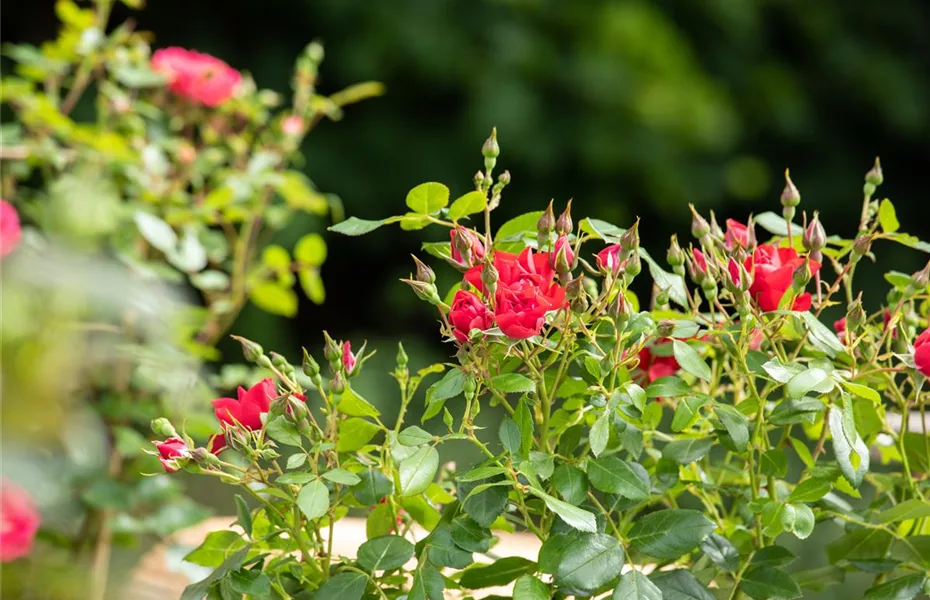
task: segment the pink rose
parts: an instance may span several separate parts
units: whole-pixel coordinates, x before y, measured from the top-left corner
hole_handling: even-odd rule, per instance
[[[186,459],[190,457],[190,449],[184,440],[176,437],[172,437],[162,442],[154,441],[155,446],[159,453],[159,459],[166,471],[170,473],[178,471],[182,465],[178,459]]]
[[[351,374],[357,362],[355,355],[352,354],[351,349],[351,343],[348,341],[344,341],[342,348],[342,361],[346,374]]]
[[[622,249],[619,244],[614,244],[606,247],[599,252],[596,257],[596,264],[601,271],[606,273],[609,272],[615,275],[618,274],[621,266],[619,256]]]
[[[9,562],[29,554],[32,550],[35,537],[41,521],[40,515],[30,494],[17,485],[4,479],[0,484],[0,562]]]
[[[212,401],[215,411],[215,415],[224,428],[236,426],[237,423],[249,430],[259,430],[263,427],[262,415],[268,412],[271,402],[277,395],[275,386],[271,378],[266,378],[247,390],[242,387],[238,387],[238,399],[226,398],[220,398]]]
[[[152,69],[167,76],[169,80],[169,89],[177,95],[210,107],[218,106],[233,96],[241,82],[241,74],[221,60],[209,55],[177,47],[162,48],[155,52],[151,60]]]
[[[14,250],[21,240],[21,230],[19,218],[16,210],[11,204],[4,200],[0,200],[0,257],[7,255]]]

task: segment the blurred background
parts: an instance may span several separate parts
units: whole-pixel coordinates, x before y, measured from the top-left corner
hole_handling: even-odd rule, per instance
[[[555,200],[557,211],[572,197],[576,218],[590,215],[625,227],[639,216],[644,247],[663,257],[670,233],[689,240],[687,203],[716,211],[719,220],[777,209],[785,168],[790,168],[805,210],[820,210],[828,234],[852,235],[858,219],[863,175],[880,154],[886,179],[878,194],[894,200],[904,232],[930,238],[930,187],[925,180],[930,162],[930,3],[910,0],[815,3],[791,0],[676,2],[665,0],[557,2],[553,0],[397,0],[388,3],[353,0],[228,0],[222,3],[158,0],[134,15],[139,28],[156,34],[155,47],[176,45],[208,52],[253,75],[260,86],[287,93],[293,59],[313,37],[326,44],[320,89],[332,92],[356,81],[377,80],[386,84],[387,95],[349,108],[342,123],[323,122],[305,144],[306,172],[320,189],[340,195],[347,214],[375,220],[401,212],[406,191],[423,181],[442,181],[457,196],[471,189],[472,174],[481,166],[480,145],[496,125],[503,154],[497,163],[514,176],[496,216],[497,223]],[[397,280],[412,271],[410,256],[430,234],[387,227],[361,239],[327,235],[330,255],[322,271],[329,297],[321,308],[303,298],[298,318],[288,321],[248,307],[231,330],[297,359],[301,344],[319,352],[324,327],[335,336],[381,349],[358,387],[377,406],[391,406],[395,397],[384,393],[397,339],[404,339],[413,366],[449,359],[455,350],[439,341],[434,313]],[[6,2],[0,29],[3,42],[39,43],[56,35],[52,2]],[[911,273],[923,266],[928,256],[890,244],[879,247],[885,267]],[[870,309],[882,302],[887,289],[878,268],[861,272]],[[309,229],[323,230],[327,222],[306,220],[285,229],[279,242],[288,247]],[[225,344],[225,361],[239,362],[238,347]],[[456,276],[449,268],[434,265],[450,286]],[[224,496],[216,508],[231,511],[233,502]],[[114,23],[132,15],[118,6]]]

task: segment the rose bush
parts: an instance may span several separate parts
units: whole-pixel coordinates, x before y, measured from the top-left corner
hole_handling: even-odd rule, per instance
[[[409,231],[433,225],[450,228],[450,241],[425,242],[422,250],[464,273],[449,290],[437,290],[435,273],[420,258],[407,284],[438,311],[455,359],[412,372],[402,345],[392,375],[399,387],[397,419],[390,421],[352,384],[370,355],[361,350],[352,362],[350,344],[325,337],[321,364],[306,350],[299,365],[241,339],[245,357],[267,372],[259,420],[223,425],[229,455],[194,447],[184,468],[240,487],[238,530],[215,531],[185,559],[215,571],[186,590],[184,599],[232,593],[257,597],[333,599],[478,597],[503,585],[516,600],[594,596],[627,599],[795,598],[842,583],[849,572],[863,575],[865,598],[913,598],[928,590],[930,523],[930,446],[926,415],[930,265],[911,275],[890,271],[886,306],[867,313],[854,285],[856,266],[879,243],[898,243],[926,253],[930,246],[900,231],[891,201],[872,199],[882,177],[878,164],[866,176],[861,221],[853,239],[824,235],[816,216],[795,223],[801,195],[788,179],[780,214],[765,212],[744,224],[728,220],[726,232],[694,211],[693,244],[685,251],[674,236],[667,256],[670,272],[640,246],[637,223],[626,229],[589,217],[575,223],[568,205],[557,219],[552,209],[515,217],[492,231],[492,216],[511,174],[494,175],[499,149],[494,133],[483,148],[484,167],[471,191],[454,200],[443,184],[427,183],[410,190],[405,215],[373,221],[351,218],[330,229],[357,236],[396,221]],[[334,556],[331,540],[350,511],[365,517],[367,538],[354,556]],[[532,533],[541,545],[535,560],[495,553],[498,538],[516,530]],[[469,444],[480,457],[469,467],[442,466],[438,448],[449,442]],[[793,548],[813,546],[824,554],[824,565],[794,564]],[[427,387],[421,423],[407,423],[411,401],[429,378],[438,377]],[[843,340],[821,322],[829,310],[846,312]],[[633,290],[644,263],[652,292],[641,298]],[[193,444],[161,419],[154,431]],[[482,230],[466,228],[472,214],[485,222]]]

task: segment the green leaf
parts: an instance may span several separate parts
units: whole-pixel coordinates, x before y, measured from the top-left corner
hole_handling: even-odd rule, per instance
[[[452,368],[443,377],[429,388],[428,397],[432,400],[445,400],[453,398],[459,395],[463,391],[464,374],[462,370],[457,368]]]
[[[372,439],[380,430],[378,426],[364,419],[354,417],[345,420],[339,423],[336,450],[341,453],[357,451],[365,445],[369,443]]]
[[[322,278],[318,270],[314,268],[301,268],[298,272],[298,277],[301,288],[307,297],[315,304],[320,305],[325,302],[325,288],[323,284]]]
[[[777,567],[786,566],[791,563],[796,559],[795,555],[783,547],[775,545],[762,548],[755,552],[752,558],[752,564],[756,565],[760,565],[764,564]]]
[[[841,584],[845,581],[845,571],[839,567],[833,566],[825,566],[817,568],[801,571],[792,572],[792,576],[801,588],[816,591],[823,591],[826,587]]]
[[[352,572],[338,574],[332,577],[323,584],[313,595],[313,600],[361,600],[367,587],[368,581],[367,576],[361,573]]]
[[[821,323],[815,315],[808,311],[798,313],[809,329],[811,342],[817,349],[823,351],[831,357],[834,357],[845,352],[845,348],[834,332]]]
[[[297,495],[297,504],[300,509],[309,520],[314,520],[320,518],[328,512],[330,505],[329,491],[321,481],[317,480],[309,483],[304,486]]]
[[[252,546],[248,544],[231,555],[205,579],[187,586],[182,593],[180,600],[203,600],[214,583],[223,579],[232,571],[238,570],[241,566]]]
[[[382,471],[370,470],[358,474],[361,481],[351,489],[357,501],[366,506],[371,506],[376,505],[386,496],[393,492],[393,483]]]
[[[848,398],[843,407],[835,406],[831,412],[829,422],[834,452],[843,474],[853,487],[859,487],[869,467],[870,457],[868,447],[856,431],[852,404]]]
[[[738,551],[728,539],[716,533],[712,533],[700,543],[700,548],[716,566],[730,573],[734,573],[739,569],[740,563],[740,556]]]
[[[517,579],[513,588],[513,600],[550,600],[552,596],[548,586],[535,576],[527,574]]]
[[[463,569],[473,563],[473,554],[457,546],[454,542],[448,526],[444,524],[440,527],[435,529],[426,540],[429,562],[435,567],[449,567],[455,569]]]
[[[749,423],[748,419],[744,414],[734,407],[726,404],[714,404],[714,412],[726,429],[730,436],[737,451],[742,453],[748,445],[749,439]]]
[[[829,373],[827,370],[815,367],[810,367],[791,378],[786,385],[786,395],[790,398],[795,399],[805,397],[810,391],[815,391],[821,393],[827,393],[831,391],[834,385]]]
[[[530,233],[535,237],[536,231],[536,225],[539,219],[542,215],[544,211],[532,211],[534,212],[525,213],[507,221],[500,227],[494,237],[495,246],[497,246],[506,240],[519,234]]]
[[[360,566],[364,569],[371,572],[382,570],[393,570],[401,567],[409,561],[414,555],[415,550],[413,544],[401,537],[393,535],[387,535],[368,540],[359,547],[357,557]]]
[[[136,211],[133,215],[135,223],[144,239],[153,247],[165,254],[170,254],[175,251],[179,241],[176,233],[170,225],[158,217],[154,215],[140,211]]]
[[[674,376],[664,376],[655,380],[647,386],[646,393],[648,398],[666,398],[692,395],[692,389],[680,377]]]
[[[614,590],[611,596],[611,600],[663,600],[663,593],[649,578],[638,571],[634,569],[622,575],[620,581]]]
[[[234,495],[237,511],[237,522],[246,534],[247,536],[251,536],[253,523],[251,512],[245,501],[239,494]]]
[[[878,516],[879,521],[883,523],[892,523],[904,520],[910,520],[930,517],[930,502],[920,500],[916,498],[913,498],[900,503],[895,506],[880,513]]]
[[[300,238],[294,248],[294,256],[297,261],[303,264],[315,267],[319,267],[325,262],[327,255],[327,247],[322,237],[316,233],[311,233]]]
[[[423,566],[417,570],[414,576],[410,591],[406,600],[444,600],[443,592],[445,585],[444,577],[434,568],[427,566]]]
[[[530,488],[535,495],[542,499],[548,508],[557,515],[570,526],[584,532],[596,532],[597,528],[595,516],[589,512],[557,499],[541,491],[534,488]]]
[[[649,579],[659,588],[663,595],[663,600],[717,600],[716,596],[710,593],[694,576],[691,572],[683,569],[676,569],[671,571],[662,571],[651,575]]]
[[[645,249],[639,248],[640,257],[646,262],[651,276],[659,289],[667,291],[670,300],[684,308],[688,308],[688,296],[685,284],[683,278],[675,274],[670,273],[661,268],[659,264],[647,253]]]
[[[597,418],[589,433],[589,443],[592,452],[595,456],[599,456],[606,448],[609,440],[610,429],[609,425],[610,417],[609,413],[605,412]]]
[[[354,486],[362,482],[359,476],[349,471],[339,468],[333,469],[322,474],[323,478],[336,483],[348,486]]]
[[[401,431],[397,438],[399,443],[405,446],[412,447],[416,447],[433,442],[434,436],[421,428],[417,426],[410,426]]]
[[[684,439],[676,440],[667,444],[662,450],[662,456],[674,460],[682,464],[689,464],[700,459],[710,451],[713,443],[710,438],[690,438]]]
[[[414,213],[408,213],[399,218],[399,222],[402,230],[409,231],[414,231],[423,229],[431,223],[429,215]]]
[[[265,574],[259,570],[241,570],[230,573],[228,581],[233,591],[237,593],[246,595],[251,598],[269,598],[271,591],[270,578]]]
[[[609,243],[618,243],[620,238],[626,230],[610,223],[602,220],[591,218],[585,218],[580,221],[579,226],[581,230],[591,234],[600,239]]]
[[[159,87],[165,85],[167,78],[163,75],[154,71],[146,65],[118,65],[109,69],[116,79],[125,86],[131,88],[138,88]]]
[[[209,533],[202,544],[197,548],[186,555],[183,560],[190,563],[202,566],[215,568],[219,566],[230,557],[246,545],[240,534],[231,530],[223,530]]]
[[[687,343],[677,339],[673,339],[673,353],[675,358],[683,370],[697,377],[706,381],[710,381],[712,374],[709,367],[695,350]]]
[[[369,539],[390,534],[394,530],[396,523],[393,508],[389,503],[379,504],[370,510],[366,520],[366,537]]]
[[[827,554],[830,562],[834,564],[844,559],[851,562],[860,561],[873,561],[885,559],[894,539],[887,530],[871,529],[856,529],[827,545]]]
[[[814,502],[818,500],[828,493],[832,488],[832,484],[828,479],[822,478],[810,478],[801,482],[794,488],[788,498],[788,502]]]
[[[327,230],[349,236],[360,236],[371,232],[393,221],[392,219],[372,220],[365,220],[354,217],[351,217],[339,223],[328,228]]]
[[[537,563],[522,557],[514,556],[499,559],[489,565],[472,566],[463,571],[459,583],[464,589],[479,589],[489,587],[504,586],[521,576],[535,571]]]
[[[252,286],[249,291],[249,298],[257,307],[269,313],[287,317],[292,317],[296,315],[298,307],[298,299],[296,293],[290,287],[284,287],[277,282],[269,281],[262,281]]]
[[[881,228],[886,233],[894,233],[900,228],[900,224],[897,218],[895,208],[892,202],[887,198],[882,200],[879,206],[878,217]]]
[[[790,508],[792,511],[785,510],[784,515],[791,517],[791,521],[783,522],[785,529],[791,532],[800,539],[805,539],[811,535],[815,526],[815,517],[812,510],[805,504],[787,504],[786,509]]]
[[[769,475],[776,477],[783,478],[787,473],[788,463],[786,453],[782,450],[773,449],[763,453],[760,459],[760,469],[763,475]]]
[[[467,215],[478,213],[484,210],[487,204],[487,198],[485,192],[473,191],[460,197],[453,202],[449,209],[448,216],[450,220],[456,221]]]
[[[356,417],[380,417],[380,411],[360,395],[352,387],[347,387],[337,405],[337,410],[349,416]]]
[[[864,596],[864,600],[909,600],[916,597],[922,590],[927,579],[927,574],[918,574],[908,575],[884,582],[867,590]]]
[[[700,409],[707,401],[706,397],[700,396],[688,396],[679,401],[676,407],[671,426],[672,431],[676,432],[680,432],[691,427],[697,421],[700,416]]]
[[[499,428],[499,438],[504,449],[512,455],[519,454],[521,442],[521,434],[518,426],[511,418],[504,418]]]
[[[622,569],[624,562],[624,550],[618,539],[608,534],[588,533],[572,538],[560,554],[554,580],[558,586],[589,591],[598,589],[616,578]]]
[[[768,565],[757,565],[747,570],[740,582],[740,589],[756,600],[765,600],[769,598],[789,599],[802,597],[802,593],[797,583],[784,571]]]
[[[480,525],[472,518],[465,516],[461,516],[453,520],[450,531],[455,544],[466,551],[484,553],[488,551],[492,540],[492,536],[489,529]]]
[[[871,401],[877,405],[881,405],[881,397],[876,390],[867,386],[851,382],[845,381],[841,381],[842,385],[850,392],[855,395]]]
[[[276,484],[295,484],[300,485],[305,484],[316,479],[316,475],[310,472],[289,472],[291,473],[286,473],[276,479]]]
[[[481,526],[488,527],[503,513],[508,501],[508,490],[498,486],[488,488],[474,494],[470,493],[476,488],[470,484],[460,485],[459,498],[466,498],[462,503],[462,507],[465,513]]]
[[[536,391],[536,385],[532,380],[523,375],[516,373],[506,373],[508,374],[499,375],[491,378],[491,387],[499,392],[508,393],[527,393]]]
[[[492,466],[488,467],[480,467],[472,469],[465,473],[456,477],[457,481],[462,482],[471,482],[486,479],[509,472],[509,468],[498,466]]]
[[[329,209],[329,204],[326,197],[313,188],[312,183],[303,173],[291,170],[280,174],[272,179],[277,191],[290,208],[309,212],[314,214],[325,215]]]
[[[520,454],[524,455],[528,454],[532,446],[534,439],[535,426],[534,417],[530,411],[525,398],[521,398],[518,402],[517,406],[514,412],[514,419],[520,429],[521,435]]]
[[[587,468],[587,474],[592,486],[602,492],[618,494],[635,501],[642,500],[649,496],[650,486],[647,476],[645,481],[628,463],[614,456],[606,456],[589,462]]]
[[[296,447],[301,447],[302,438],[295,425],[282,415],[275,418],[266,424],[265,430],[269,437],[280,443]]]
[[[407,194],[406,201],[408,208],[416,213],[427,215],[434,213],[448,205],[450,194],[449,190],[444,184],[433,182],[421,184],[415,187]]]
[[[439,455],[436,449],[430,446],[425,446],[420,448],[410,456],[402,461],[398,467],[398,491],[401,496],[413,496],[425,491],[434,478],[439,466]]]
[[[636,520],[627,537],[634,548],[653,557],[663,559],[674,559],[694,549],[714,530],[715,524],[698,511],[687,509],[664,509],[644,516]]]
[[[553,486],[560,495],[564,501],[576,506],[582,504],[587,497],[588,482],[585,472],[578,468],[567,464],[560,464],[555,470],[553,476]]]

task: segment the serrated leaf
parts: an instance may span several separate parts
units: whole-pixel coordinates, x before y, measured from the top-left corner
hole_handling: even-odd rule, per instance
[[[644,516],[636,520],[627,537],[634,548],[653,557],[663,559],[675,559],[697,547],[715,528],[715,524],[698,511],[686,509],[664,509]]]
[[[707,402],[706,398],[698,396],[688,396],[679,401],[676,407],[671,426],[672,431],[676,432],[680,432],[691,427],[697,421],[700,416],[700,408]]]
[[[832,485],[829,480],[822,478],[810,478],[801,482],[794,488],[788,498],[788,502],[814,502],[818,500],[828,493],[832,489]]]
[[[487,204],[487,198],[485,192],[472,191],[458,198],[451,204],[448,214],[449,219],[456,221],[465,216],[483,211]]]
[[[662,571],[652,574],[649,578],[663,594],[663,600],[717,600],[716,596],[710,593],[694,576],[691,572],[683,569],[677,569],[670,571]]]
[[[690,344],[677,339],[672,340],[674,357],[683,370],[697,377],[706,381],[710,381],[712,374],[709,366],[708,366]]]
[[[680,377],[674,376],[663,376],[650,383],[645,390],[648,398],[666,398],[692,395],[692,389]]]
[[[409,457],[402,461],[398,467],[398,491],[401,496],[413,496],[425,491],[434,478],[439,466],[439,455],[435,447],[421,447]]]
[[[513,589],[513,600],[551,600],[551,594],[548,586],[535,576],[527,574],[522,576],[516,580]]]
[[[499,430],[499,438],[504,449],[511,455],[519,454],[521,442],[521,434],[519,428],[515,422],[509,418],[505,418],[501,423]]]
[[[564,501],[576,506],[582,504],[585,500],[587,496],[588,482],[585,472],[578,468],[567,464],[560,464],[555,470],[553,475],[552,482],[554,488],[561,496]]]
[[[572,589],[595,590],[605,585],[617,577],[624,563],[624,550],[618,539],[608,534],[589,533],[576,536],[569,541],[560,554],[554,580],[557,585]]]
[[[491,387],[499,392],[508,393],[527,393],[536,391],[536,386],[534,382],[526,376],[516,373],[510,373],[506,374],[500,375],[491,378]]]
[[[359,394],[352,387],[347,387],[336,407],[338,411],[352,417],[380,417],[380,411]]]
[[[386,496],[393,492],[393,483],[382,471],[370,470],[358,474],[361,481],[353,487],[352,492],[358,502],[366,506],[372,506],[376,505]]]
[[[867,386],[846,381],[841,381],[842,385],[850,392],[855,395],[871,401],[877,405],[881,405],[881,397],[875,389]]]
[[[421,566],[415,573],[407,600],[444,600],[443,592],[445,585],[445,581],[442,575],[436,569],[429,566]]]
[[[647,577],[635,569],[623,574],[611,596],[611,600],[663,600],[663,592]]]
[[[606,411],[597,418],[589,433],[589,443],[592,452],[597,458],[606,449],[609,439],[610,430],[609,426],[610,416]]]
[[[681,464],[689,464],[703,458],[710,450],[713,443],[710,438],[687,438],[673,441],[667,444],[662,450],[662,456],[671,459]]]
[[[864,600],[909,600],[916,597],[923,591],[925,583],[927,579],[927,574],[921,574],[917,573],[890,580],[869,589],[865,592]]]
[[[852,405],[848,400],[843,407],[835,406],[831,412],[829,422],[831,436],[835,455],[843,474],[853,487],[858,487],[862,481],[869,467],[870,456],[868,448],[856,431]]]
[[[322,481],[316,480],[305,485],[300,491],[297,496],[297,504],[300,509],[308,519],[313,520],[320,518],[328,512],[330,504],[329,492],[325,485]]]
[[[452,524],[450,531],[453,541],[461,548],[467,551],[484,553],[488,551],[492,540],[492,536],[490,531],[487,527],[483,527],[471,518],[466,516],[456,517]]]
[[[740,582],[740,588],[755,600],[766,600],[770,598],[789,599],[802,597],[802,593],[797,583],[784,571],[768,565],[758,565],[747,570]]]
[[[433,442],[434,436],[428,432],[417,426],[410,426],[400,432],[397,439],[400,444],[410,447],[416,447]]]
[[[588,478],[594,488],[606,493],[615,493],[634,501],[643,500],[649,496],[650,488],[648,477],[645,481],[629,464],[614,456],[605,456],[588,463],[587,472]]]
[[[892,202],[886,198],[881,201],[879,206],[878,217],[879,223],[884,233],[894,233],[900,228],[900,224],[897,218],[895,208]]]
[[[743,452],[748,445],[749,439],[749,422],[747,417],[741,412],[733,406],[722,404],[714,404],[714,412],[726,429],[732,440],[735,447],[738,452]]]
[[[444,184],[433,182],[429,182],[418,185],[408,192],[406,199],[406,205],[411,211],[424,215],[429,215],[443,208],[448,205],[450,194],[449,189]]]
[[[362,482],[358,475],[344,469],[337,468],[328,471],[322,474],[323,478],[336,483],[348,486],[354,486]]]
[[[370,572],[396,569],[401,567],[413,558],[415,550],[413,544],[401,537],[393,535],[387,535],[368,540],[359,547],[357,557],[360,566]]]
[[[327,230],[349,236],[358,236],[363,235],[375,230],[388,223],[393,222],[391,219],[373,220],[365,220],[354,217],[351,217],[339,223],[329,227]]]
[[[338,428],[338,437],[336,445],[336,450],[341,453],[357,451],[365,445],[369,443],[372,439],[380,430],[378,426],[362,418],[353,417],[340,422]]]
[[[700,548],[716,566],[728,572],[733,573],[739,569],[739,564],[740,556],[738,551],[728,539],[716,533],[712,533],[700,543]]]
[[[909,520],[930,517],[930,502],[925,501],[915,498],[904,501],[889,509],[882,511],[878,516],[879,521],[883,523],[892,523],[904,520]]]
[[[230,529],[208,533],[202,544],[184,557],[183,561],[202,566],[216,568],[247,544],[238,533]]]
[[[523,557],[515,556],[498,559],[490,565],[475,565],[463,570],[459,583],[464,589],[477,589],[507,585],[519,577],[536,570],[536,563]]]
[[[557,499],[537,489],[531,488],[532,493],[542,499],[548,508],[555,513],[570,526],[583,532],[596,532],[597,528],[595,516],[589,512]]]
[[[327,580],[313,595],[313,600],[361,600],[367,587],[368,579],[364,574],[355,572],[339,573]]]
[[[275,418],[265,425],[265,433],[274,440],[283,444],[297,447],[301,447],[302,443],[302,438],[295,425],[282,415]]]
[[[246,534],[247,536],[251,536],[253,524],[251,512],[246,502],[239,494],[234,495],[237,511],[237,522]]]

